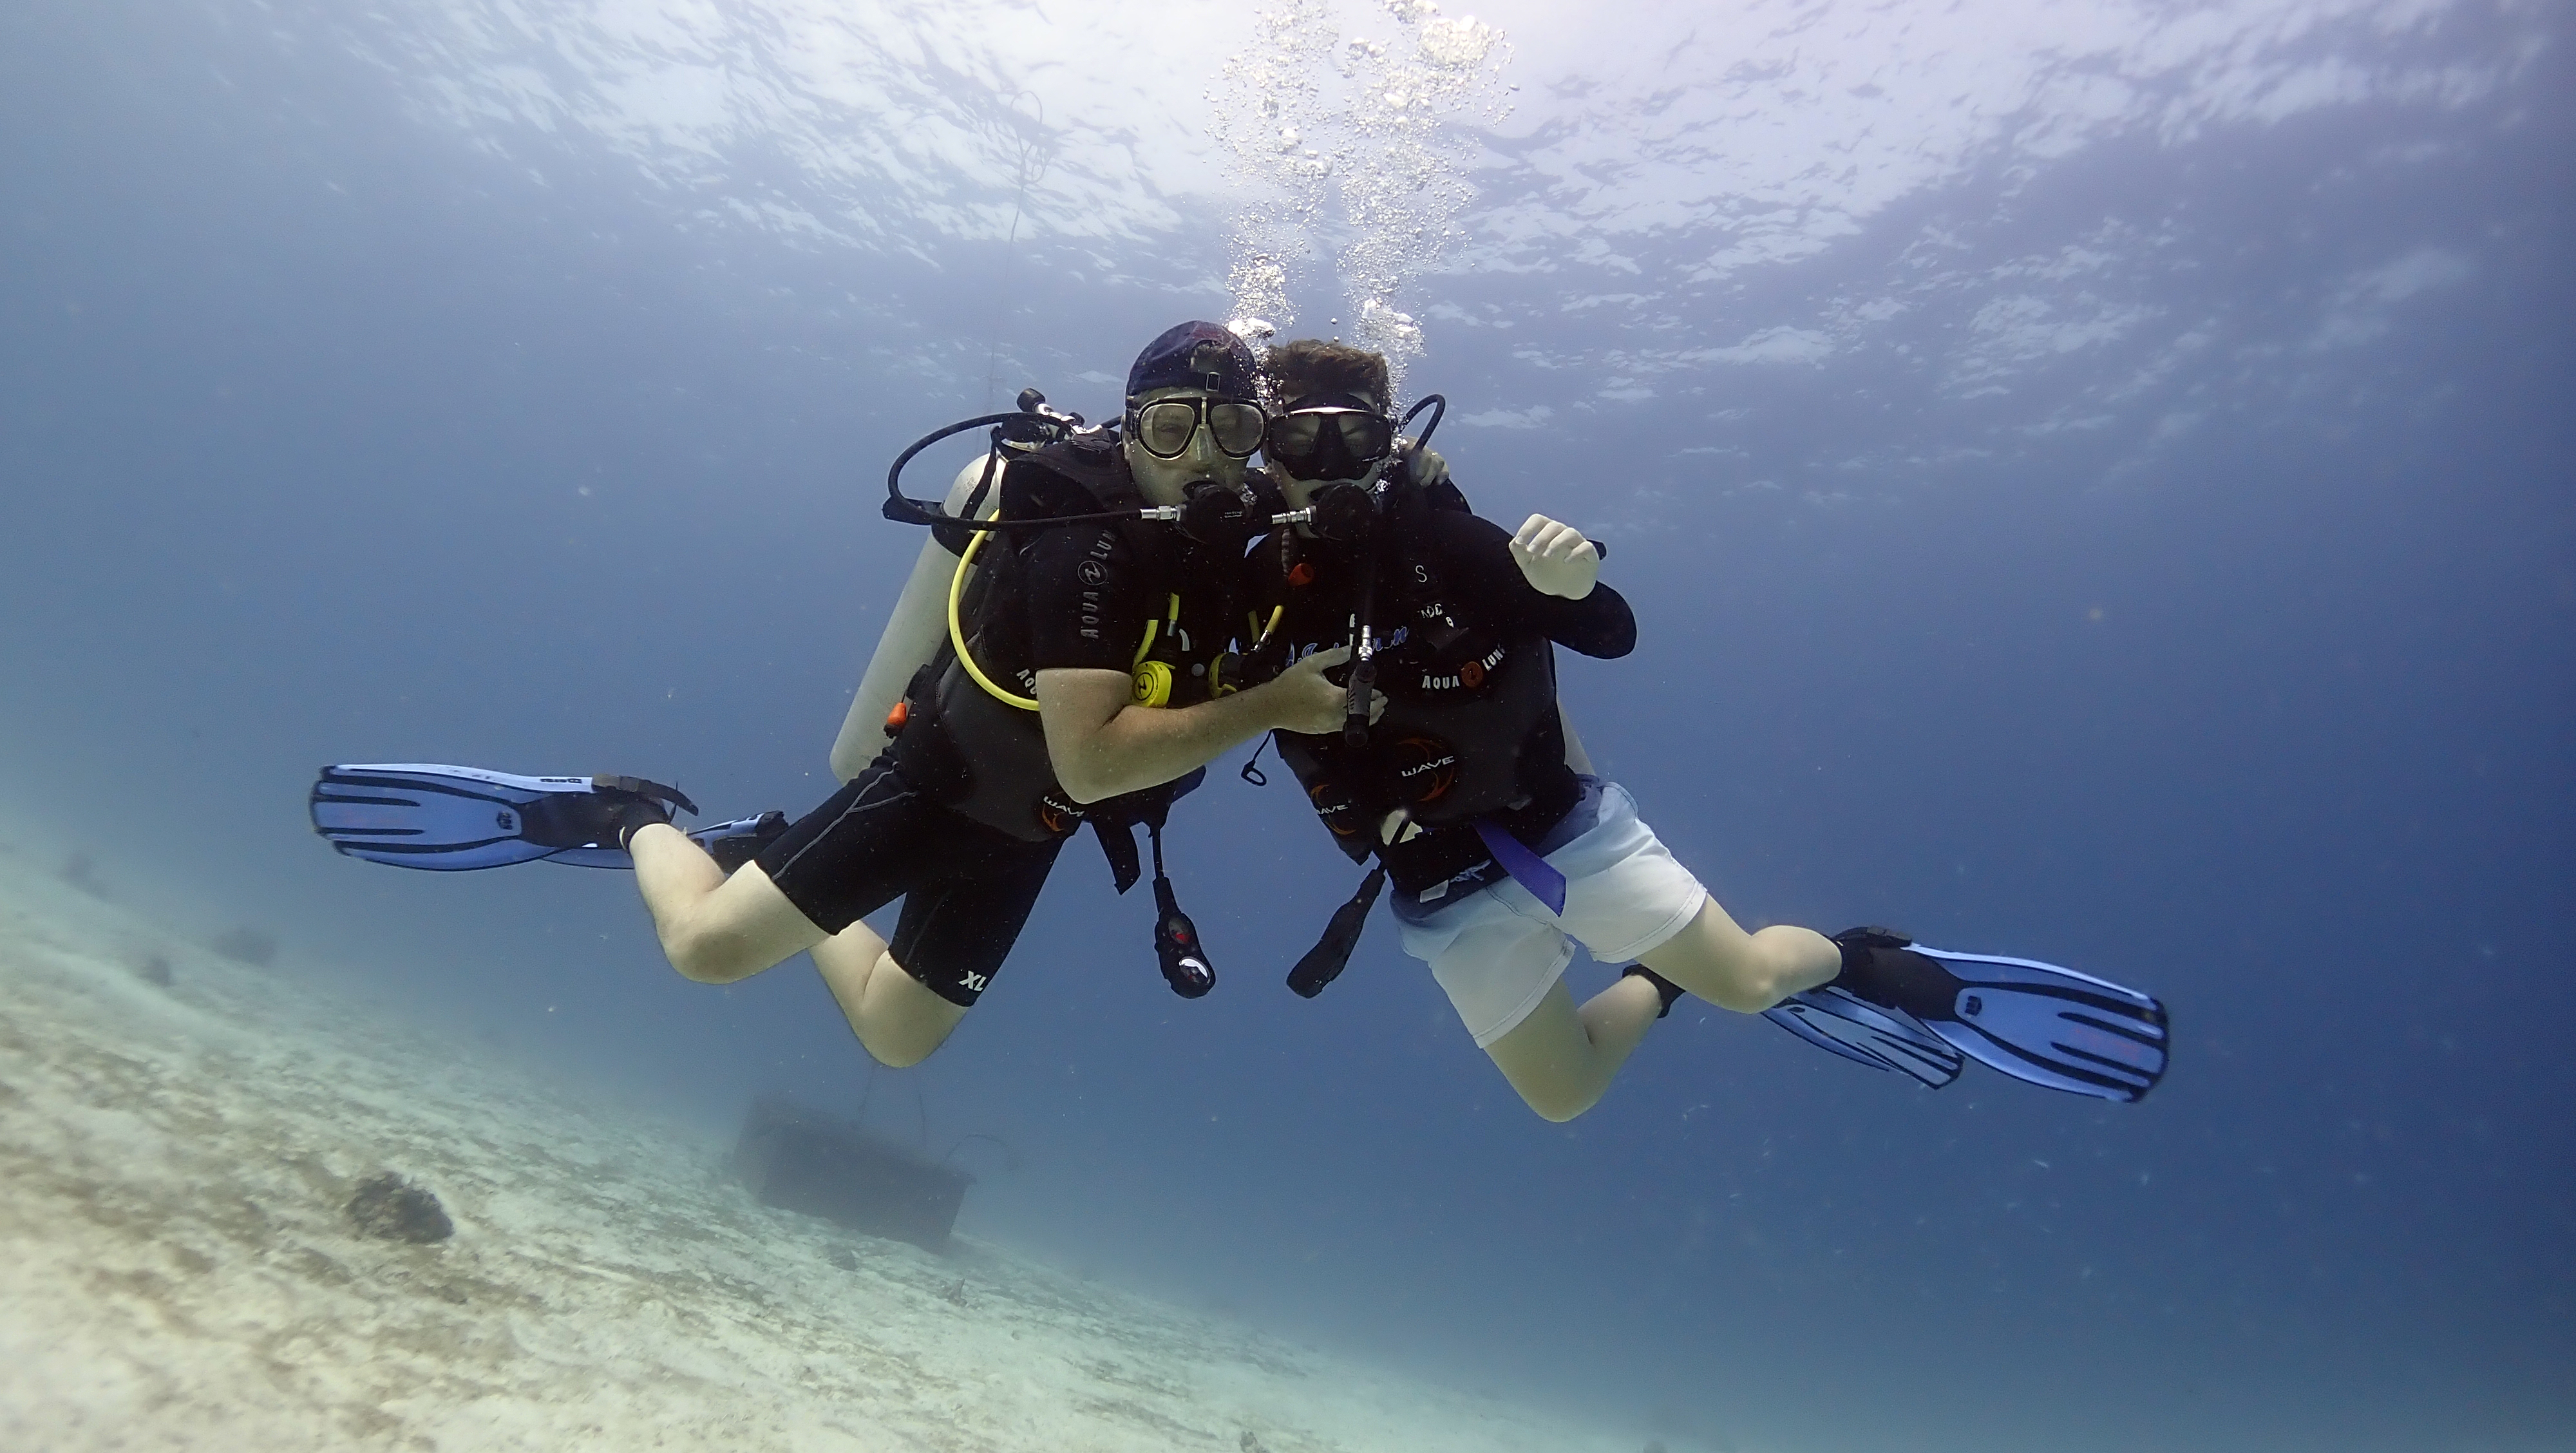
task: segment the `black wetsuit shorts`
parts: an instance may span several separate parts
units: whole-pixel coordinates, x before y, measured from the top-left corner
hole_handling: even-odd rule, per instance
[[[905,901],[889,949],[897,963],[930,990],[960,1007],[971,1007],[997,971],[1027,921],[1062,844],[1061,840],[1028,842],[968,819],[928,799],[895,768],[890,755],[880,757],[761,852],[756,860],[769,878],[819,929],[835,934],[899,896]]]

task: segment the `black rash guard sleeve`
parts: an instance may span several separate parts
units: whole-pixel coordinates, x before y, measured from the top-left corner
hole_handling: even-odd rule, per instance
[[[1038,531],[1023,556],[1023,598],[1031,669],[1078,668],[1130,670],[1149,614],[1146,577],[1151,573],[1117,529],[1097,526],[1069,526]]]
[[[1531,586],[1511,554],[1512,534],[1480,516],[1439,511],[1424,518],[1423,527],[1442,570],[1462,598],[1492,612],[1511,627],[1537,630],[1558,644],[1583,655],[1604,659],[1622,658],[1634,649],[1637,629],[1631,607],[1615,589],[1599,581],[1583,599],[1571,600],[1541,593]]]

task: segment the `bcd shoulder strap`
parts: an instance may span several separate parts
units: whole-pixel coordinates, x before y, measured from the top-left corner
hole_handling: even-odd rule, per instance
[[[1004,518],[1032,519],[1124,509],[1144,503],[1117,445],[1084,440],[1054,443],[1012,458],[1003,472],[1001,510]]]

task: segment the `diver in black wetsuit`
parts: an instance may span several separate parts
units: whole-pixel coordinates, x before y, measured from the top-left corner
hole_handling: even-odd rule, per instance
[[[1163,524],[1067,524],[997,539],[985,608],[968,637],[917,674],[877,756],[731,876],[653,800],[626,793],[602,832],[630,854],[665,952],[682,975],[705,982],[732,983],[808,949],[864,1047],[887,1065],[915,1064],[938,1047],[974,1004],[1018,938],[1062,843],[1089,811],[1142,797],[1149,823],[1180,780],[1226,749],[1282,724],[1317,727],[1339,720],[1341,694],[1321,681],[1322,660],[1238,692],[1216,678],[1238,614],[1239,550],[1212,554]],[[1238,484],[1263,432],[1250,351],[1220,324],[1193,321],[1166,331],[1130,369],[1124,435],[1098,445],[1058,444],[1011,462],[1000,479],[1003,516],[1051,517],[1139,504],[1176,505],[1197,481]],[[891,942],[876,935],[861,917],[900,896],[905,906]],[[1186,983],[1169,953],[1164,970],[1182,993],[1205,992],[1210,976]]]
[[[1788,925],[1746,934],[1657,840],[1622,787],[1571,767],[1553,676],[1553,645],[1608,659],[1632,650],[1636,625],[1624,599],[1597,581],[1600,553],[1574,528],[1534,514],[1515,534],[1466,511],[1453,492],[1406,481],[1388,491],[1365,541],[1334,541],[1303,524],[1255,548],[1258,617],[1281,610],[1261,658],[1276,665],[1348,643],[1365,594],[1379,644],[1376,685],[1387,701],[1364,741],[1280,730],[1279,748],[1342,849],[1357,861],[1375,855],[1392,884],[1406,952],[1427,961],[1472,1035],[1536,1112],[1567,1120],[1594,1105],[1646,1030],[1684,989],[1730,1009],[1756,1013],[1836,977],[1844,957],[1832,939]],[[1378,354],[1304,339],[1275,349],[1264,363],[1277,404],[1264,454],[1291,507],[1312,506],[1325,482],[1363,477],[1391,455],[1387,369]],[[1560,979],[1578,940],[1603,962],[1636,959],[1642,965],[1579,1007]]]

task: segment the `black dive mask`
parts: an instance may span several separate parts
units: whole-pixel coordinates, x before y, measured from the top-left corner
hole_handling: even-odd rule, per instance
[[[1214,448],[1229,459],[1247,459],[1261,446],[1266,430],[1267,416],[1257,404],[1210,396],[1182,395],[1141,402],[1131,400],[1126,418],[1127,436],[1152,457],[1169,462],[1186,456],[1200,431],[1205,430]]]
[[[1392,450],[1395,427],[1387,417],[1356,395],[1326,394],[1301,398],[1286,412],[1269,419],[1263,445],[1265,456],[1291,477],[1305,482],[1357,478]]]

